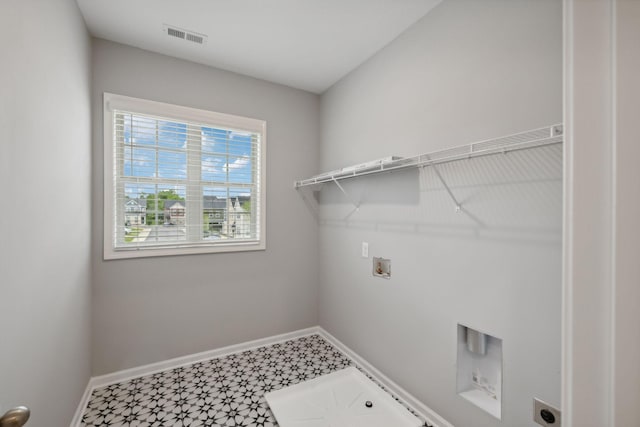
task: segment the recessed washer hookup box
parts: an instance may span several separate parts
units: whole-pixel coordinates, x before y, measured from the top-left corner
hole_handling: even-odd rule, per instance
[[[419,427],[423,425],[421,421],[355,367],[351,367],[325,375],[266,394],[265,397],[280,427],[408,427]]]

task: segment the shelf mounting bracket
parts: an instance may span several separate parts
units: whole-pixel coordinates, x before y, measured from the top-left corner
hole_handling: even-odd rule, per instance
[[[354,207],[354,212],[359,210],[359,203],[356,203],[346,190],[342,186],[337,179],[333,178],[332,180],[341,191],[344,194]]]
[[[319,208],[318,203],[315,198],[313,194],[313,190],[311,190],[311,187],[300,187],[296,188],[298,192],[301,196],[304,202],[312,214],[317,223],[319,220]]]
[[[455,205],[455,212],[458,213],[462,211],[462,206],[455,196],[446,182],[435,164],[432,164],[433,169],[436,175],[440,181],[443,185],[448,194],[453,201]]]

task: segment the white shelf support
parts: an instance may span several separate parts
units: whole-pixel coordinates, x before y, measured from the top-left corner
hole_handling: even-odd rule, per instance
[[[455,205],[455,212],[457,213],[461,212],[462,208],[461,204],[455,196],[446,182],[442,176],[436,165],[434,165],[436,164],[432,165],[434,171],[436,175],[444,187],[450,197],[453,201]]]
[[[360,204],[355,202],[355,201],[343,187],[338,181],[337,179],[333,179],[333,181],[341,191],[344,194],[354,207],[354,211],[349,214],[349,216],[354,212],[358,211],[359,209]]]
[[[313,194],[313,190],[312,187],[303,187],[298,189],[299,193],[302,197],[303,200],[312,214],[316,221],[319,221],[319,208],[318,203],[316,199]]]

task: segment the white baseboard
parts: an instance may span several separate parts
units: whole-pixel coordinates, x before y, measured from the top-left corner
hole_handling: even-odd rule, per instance
[[[455,427],[434,411],[390,379],[363,358],[321,327],[318,327],[320,335],[341,351],[357,365],[362,368],[382,385],[399,398],[419,415],[435,427]]]
[[[319,333],[320,329],[318,326],[309,328],[269,337],[264,338],[189,355],[184,356],[120,371],[92,378],[91,380],[93,387],[100,387],[128,380],[187,365],[252,349],[314,334]]]
[[[381,384],[411,407],[417,414],[431,423],[435,427],[455,427],[387,377],[360,356],[319,326],[309,328],[300,330],[216,349],[154,363],[91,378],[76,411],[70,427],[80,427],[82,414],[88,403],[94,389],[103,387],[116,383],[195,363],[206,360],[298,338],[309,335],[318,334],[338,348],[357,365],[362,368]]]
[[[80,426],[82,419],[83,412],[87,405],[90,399],[93,389],[91,382],[92,379],[90,379],[86,387],[80,402],[75,412],[74,416],[70,425],[71,427],[75,427]]]

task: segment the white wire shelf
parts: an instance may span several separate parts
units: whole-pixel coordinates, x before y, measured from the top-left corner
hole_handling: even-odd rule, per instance
[[[325,173],[294,182],[295,189],[330,182],[334,182],[339,185],[338,181],[346,179],[375,174],[413,168],[430,166],[487,155],[497,154],[555,144],[563,143],[563,124],[554,125],[515,134],[447,149],[405,158],[390,158]]]

